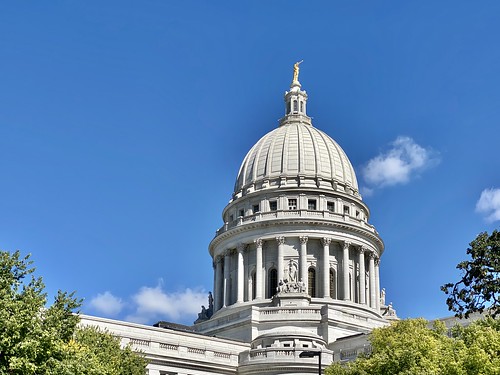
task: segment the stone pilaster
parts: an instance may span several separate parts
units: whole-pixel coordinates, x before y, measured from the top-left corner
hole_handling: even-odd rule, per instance
[[[221,293],[223,288],[222,275],[222,260],[220,256],[215,257],[215,271],[214,294],[214,312],[218,310],[222,307],[222,302],[223,298]]]
[[[369,278],[370,300],[370,307],[374,308],[375,309],[377,305],[376,300],[376,296],[375,267],[375,254],[372,250],[369,255]]]
[[[263,242],[261,238],[254,240],[254,242],[256,245],[256,275],[255,280],[256,283],[255,288],[256,292],[255,295],[256,299],[262,299],[263,297],[263,277],[262,252]]]
[[[284,245],[285,237],[281,236],[280,237],[276,237],[276,240],[278,244],[278,248],[277,271],[278,281],[283,280],[284,276]]]
[[[229,288],[230,280],[230,251],[226,250],[224,254],[224,270],[223,291],[223,297],[224,295],[223,307],[229,306],[230,302],[230,292]]]
[[[237,261],[238,259],[237,266],[237,303],[240,303],[244,301],[244,260],[243,253],[247,245],[243,244],[239,244],[237,247]]]
[[[366,304],[366,282],[365,275],[366,277],[365,264],[365,259],[364,255],[366,251],[366,248],[362,247],[359,250],[359,282],[360,298],[359,303],[362,304]]]
[[[322,263],[322,275],[323,293],[323,297],[326,298],[330,297],[330,286],[329,282],[330,274],[330,262],[329,264],[330,256],[330,244],[332,239],[326,237],[322,239],[323,250]]]
[[[307,260],[307,247],[308,237],[306,236],[301,236],[299,239],[301,244],[299,258],[299,281],[301,281],[305,283],[305,289],[307,292],[308,288],[308,283]]]
[[[345,240],[343,247],[342,269],[343,275],[343,298],[344,300],[348,300],[350,299],[350,295],[349,290],[350,290],[349,279],[349,250],[350,242],[346,241]]]

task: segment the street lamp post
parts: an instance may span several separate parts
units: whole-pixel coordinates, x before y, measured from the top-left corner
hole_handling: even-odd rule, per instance
[[[301,358],[312,358],[317,356],[318,358],[318,375],[321,375],[321,351],[304,351],[299,354],[300,359]]]

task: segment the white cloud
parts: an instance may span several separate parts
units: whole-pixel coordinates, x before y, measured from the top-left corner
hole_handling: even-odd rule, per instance
[[[201,306],[204,305],[208,308],[207,304],[207,292],[201,289],[195,290],[188,288],[182,291],[172,293],[164,291],[160,285],[153,287],[143,287],[131,298],[136,306],[136,311],[125,319],[139,323],[146,323],[155,319],[162,320],[170,320],[174,321],[183,320],[190,324],[187,320],[190,319],[195,320],[197,313],[201,311]]]
[[[123,310],[124,304],[120,298],[115,297],[111,292],[107,291],[102,294],[99,293],[96,297],[93,297],[90,301],[89,305],[95,310],[105,315],[110,316],[114,316],[118,314]]]
[[[437,153],[428,148],[427,149],[415,143],[413,138],[401,136],[391,143],[391,147],[388,151],[377,156],[369,161],[362,170],[363,177],[369,186],[368,191],[372,191],[376,187],[378,188],[400,184],[404,184],[410,181],[415,175],[429,167],[434,165],[439,162]]]
[[[487,222],[492,222],[500,220],[500,188],[492,188],[483,190],[479,199],[476,205],[476,212],[480,213],[484,215]]]

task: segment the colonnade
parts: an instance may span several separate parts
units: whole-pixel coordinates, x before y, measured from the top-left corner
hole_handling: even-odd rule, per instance
[[[337,299],[355,302],[371,307],[378,311],[380,307],[379,274],[379,259],[376,252],[363,246],[356,246],[347,241],[341,242],[342,249],[340,259],[330,255],[330,247],[334,240],[328,237],[318,238],[299,236],[300,245],[298,260],[298,280],[304,281],[307,291],[309,265],[308,260],[308,240],[321,240],[322,249],[316,262],[315,272],[321,278],[315,282],[320,288],[315,297],[330,298],[330,279],[331,261],[336,258],[337,264],[335,285],[340,285],[335,292]],[[247,264],[244,254],[248,244],[240,244],[234,249],[228,249],[222,254],[216,257],[214,261],[215,276],[214,281],[214,307],[216,311],[233,303],[245,302],[245,275],[249,275],[249,265],[255,273],[251,280],[256,284],[248,288],[246,300],[261,300],[266,297],[264,288],[269,280],[269,274],[272,269],[276,269],[277,275],[277,280],[285,280],[285,236],[276,237],[277,253],[274,261],[275,267],[266,267],[263,263],[263,248],[264,240],[260,238],[254,240],[255,248],[255,263]],[[236,271],[236,277],[231,278],[231,270]],[[368,270],[366,270],[366,257],[368,257]],[[351,268],[351,256],[353,260],[353,267]],[[232,285],[234,279],[237,285]],[[350,274],[354,281],[350,280]]]

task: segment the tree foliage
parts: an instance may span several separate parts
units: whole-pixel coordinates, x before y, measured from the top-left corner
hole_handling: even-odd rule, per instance
[[[486,309],[495,318],[500,312],[500,232],[494,230],[490,237],[487,232],[480,233],[475,240],[471,242],[467,252],[471,257],[471,260],[460,262],[457,266],[463,273],[462,277],[458,282],[445,284],[441,288],[448,296],[446,302],[450,310],[455,312],[458,317],[468,317],[471,313],[476,312],[482,313]]]
[[[0,251],[0,374],[39,375],[58,374],[145,374],[145,360],[128,348],[121,350],[117,339],[91,328],[77,329],[78,315],[75,314],[81,303],[74,295],[59,291],[52,305],[46,308],[47,297],[42,279],[34,276],[34,269],[28,255],[22,259],[19,251],[12,253]],[[87,364],[85,371],[66,371],[66,369],[76,368],[77,364]],[[107,358],[113,358],[113,362],[105,367],[98,361],[107,362]],[[114,369],[121,366],[125,368],[125,373]]]
[[[53,374],[64,375],[71,375],[75,374],[86,375],[143,375],[145,371],[146,362],[144,358],[131,350],[129,346],[121,349],[119,339],[106,332],[101,331],[95,327],[86,327],[77,329],[72,340],[64,344],[64,356],[54,367]]]
[[[359,357],[354,361],[346,364],[335,363],[326,370],[326,374],[331,375],[437,375],[500,375],[500,322],[490,317],[483,320],[474,322],[466,327],[455,327],[448,337],[444,324],[438,321],[433,328],[428,328],[428,322],[423,319],[412,319],[395,322],[391,326],[375,329],[370,336],[372,347],[372,352],[369,356]]]

